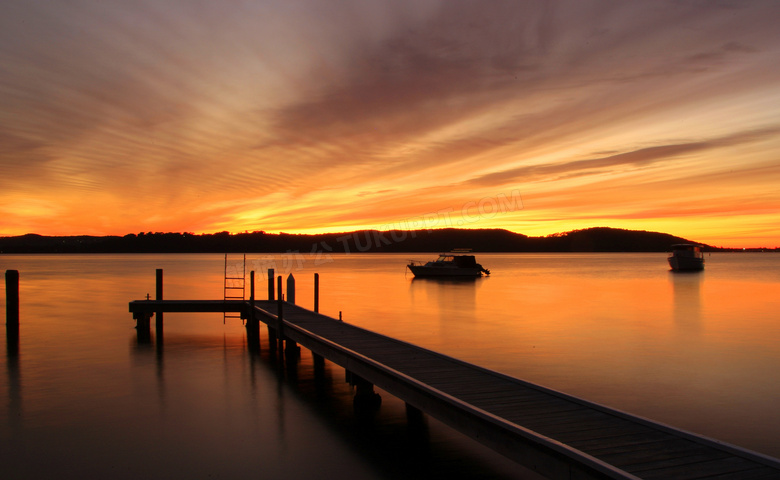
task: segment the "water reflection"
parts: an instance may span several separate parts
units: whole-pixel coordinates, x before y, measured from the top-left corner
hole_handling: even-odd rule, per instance
[[[154,333],[140,343],[126,302],[154,293],[156,268],[165,268],[167,298],[221,298],[224,262],[222,255],[37,255],[4,257],[8,266],[23,271],[22,308],[30,322],[23,322],[20,342],[6,342],[6,355],[0,357],[0,407],[3,439],[9,436],[20,447],[2,458],[7,478],[47,478],[67,470],[73,477],[156,478],[193,478],[211,473],[227,478],[328,476],[386,478],[380,467],[397,459],[382,460],[381,446],[407,443],[410,427],[403,402],[385,395],[375,423],[359,425],[352,412],[352,391],[338,368],[326,363],[324,383],[318,384],[305,349],[294,371],[282,370],[276,354],[271,355],[264,329],[262,349],[248,346],[242,325],[223,325],[222,316],[166,314],[164,342]],[[336,318],[343,309],[345,321],[522,378],[776,456],[780,414],[775,405],[780,389],[774,380],[780,361],[776,340],[780,337],[780,256],[773,254],[713,254],[703,275],[671,276],[663,254],[493,254],[483,263],[494,267],[491,277],[464,282],[419,281],[404,277],[405,254],[333,256],[334,262],[316,266],[323,278],[321,311]],[[431,420],[429,438],[420,449],[430,472],[446,459],[477,455],[469,440],[448,433]],[[311,302],[309,275],[298,278],[302,302]],[[305,466],[313,458],[326,458],[323,469]],[[285,433],[286,454],[277,449],[280,428]],[[18,420],[18,433],[5,427]],[[391,470],[403,476],[402,466]]]
[[[226,379],[222,390],[207,395],[226,395],[236,388],[233,381],[226,381],[240,369],[248,389],[246,406],[235,411],[235,415],[245,415],[256,420],[256,429],[273,432],[273,439],[264,441],[263,448],[277,452],[278,458],[299,458],[301,448],[322,449],[322,445],[311,432],[318,425],[338,437],[359,460],[353,459],[350,465],[344,465],[338,457],[320,456],[307,467],[314,478],[325,478],[321,472],[346,471],[346,476],[364,478],[443,478],[454,479],[477,478],[537,478],[520,467],[434,421],[435,428],[431,428],[429,418],[414,409],[408,409],[405,403],[378,389],[382,397],[381,409],[356,413],[353,401],[356,390],[346,380],[345,370],[328,361],[318,361],[307,349],[300,349],[298,355],[280,355],[262,328],[258,348],[249,349],[246,338],[224,337],[221,342],[213,336],[166,334],[165,345],[159,349],[144,344],[131,349],[139,367],[147,368],[156,365],[158,379],[167,378],[156,385],[164,417],[175,417],[178,413],[164,410],[166,387],[172,397],[179,397],[182,393],[179,383],[192,381],[210,383],[208,370],[216,366],[223,372],[216,377]],[[208,429],[214,418],[186,418],[190,425],[203,423]],[[159,355],[158,350],[164,351],[166,362],[150,361]],[[201,366],[207,358],[220,365]],[[180,404],[181,398],[171,398],[169,404]],[[304,406],[310,414],[302,414],[299,405]],[[161,418],[161,423],[171,423],[171,418]],[[290,478],[305,478],[288,472]],[[371,471],[363,471],[365,461]],[[244,368],[237,368],[236,361],[240,361]],[[245,403],[234,399],[235,404]]]
[[[439,333],[443,335],[448,334],[468,326],[474,327],[477,323],[476,307],[477,303],[477,291],[484,279],[480,277],[467,277],[463,278],[413,278],[410,282],[409,290],[411,300],[418,308],[419,315],[425,319],[433,318],[435,314],[439,319]]]
[[[701,301],[701,286],[704,276],[704,271],[684,272],[677,272],[669,271],[669,278],[673,288],[673,316],[675,324],[681,327],[685,327],[693,331],[698,331],[701,327],[702,312]]]
[[[9,426],[13,432],[21,428],[22,408],[22,387],[19,356],[19,326],[8,324],[6,330],[6,353],[8,385],[8,412]]]

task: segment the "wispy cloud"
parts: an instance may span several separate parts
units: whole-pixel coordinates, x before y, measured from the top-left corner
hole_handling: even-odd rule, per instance
[[[11,0],[0,3],[0,204],[6,208],[2,232],[78,233],[82,231],[113,233],[142,230],[323,230],[335,225],[370,226],[463,203],[508,187],[528,189],[529,199],[562,197],[614,179],[639,194],[649,174],[666,176],[712,157],[725,170],[744,171],[773,160],[780,92],[777,86],[780,36],[774,23],[780,7],[765,1],[707,2],[677,0],[636,3],[601,1],[469,1],[297,0],[281,3],[229,1],[215,4],[134,0],[27,2]],[[532,202],[504,226],[535,228]],[[556,210],[537,213],[563,222],[576,216],[560,201]],[[702,180],[691,191],[712,191]],[[609,213],[594,205],[605,220]]]
[[[542,180],[551,181],[564,177],[568,177],[619,171],[623,167],[640,168],[662,162],[675,160],[683,156],[720,148],[752,143],[776,137],[780,134],[780,126],[776,127],[737,133],[704,141],[652,146],[606,156],[565,162],[526,166],[483,175],[467,181],[466,185],[473,184],[483,186],[500,186],[508,183],[527,182]]]

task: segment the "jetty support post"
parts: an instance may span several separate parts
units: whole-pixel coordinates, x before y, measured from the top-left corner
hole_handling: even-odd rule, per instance
[[[267,280],[268,300],[272,302],[275,298],[274,289],[274,284],[275,278],[274,269],[270,268],[267,271]],[[276,347],[277,336],[276,327],[269,322],[267,325],[268,336],[269,340],[269,344],[272,351],[275,351]]]
[[[283,305],[284,303],[282,291],[282,276],[280,275],[277,279],[277,324],[276,333],[278,342],[278,346],[280,355],[281,355],[284,349],[284,334],[283,330],[284,318],[284,309]]]
[[[315,378],[317,380],[323,380],[325,373],[325,361],[324,357],[316,353],[312,352],[313,366]]]
[[[249,322],[253,323],[256,319],[254,311],[255,303],[255,272],[254,270],[250,272],[250,311],[248,317]]]
[[[316,353],[312,352],[312,354],[315,372],[315,377],[319,375],[321,376],[324,371],[324,357]],[[319,314],[319,274],[314,272],[314,312]]]
[[[291,272],[288,276],[286,281],[287,285],[286,301],[291,304],[295,304],[295,299],[296,297],[295,292],[296,288],[295,283],[295,278]],[[286,339],[285,345],[286,343],[285,353],[289,356],[293,357],[297,357],[300,350],[296,343],[292,340]]]
[[[427,424],[425,415],[423,411],[412,405],[405,402],[407,423],[410,428],[414,431],[418,433],[422,433],[427,434]]]
[[[313,307],[314,312],[318,313],[319,311],[319,275],[318,273],[314,273],[314,309]]]
[[[150,323],[152,312],[135,312],[132,317],[136,320],[137,340],[139,344],[147,344],[151,342]]]
[[[156,269],[156,300],[161,301],[163,300],[163,269]],[[162,335],[163,325],[163,311],[159,311],[155,313],[156,319],[156,331],[158,336]]]
[[[255,271],[250,271],[250,289],[249,310],[247,313],[246,327],[247,331],[247,341],[250,351],[259,351],[260,344],[259,333],[259,320],[255,315]]]
[[[374,391],[374,385],[356,374],[349,372],[350,383],[355,386],[355,395],[353,399],[353,406],[356,412],[361,413],[372,413],[379,409],[381,402],[381,396]]]
[[[272,301],[275,299],[274,286],[274,279],[275,275],[274,270],[275,269],[269,268],[267,272],[267,277],[268,281],[267,285],[268,291],[268,300]]]

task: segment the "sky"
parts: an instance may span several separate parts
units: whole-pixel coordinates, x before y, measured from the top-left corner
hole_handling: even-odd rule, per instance
[[[773,0],[560,0],[290,0],[282,1],[242,0],[3,0],[0,4],[0,235],[120,235],[143,232],[343,232],[367,228],[500,228],[535,236],[599,226],[664,232],[716,246],[780,247],[780,2]]]

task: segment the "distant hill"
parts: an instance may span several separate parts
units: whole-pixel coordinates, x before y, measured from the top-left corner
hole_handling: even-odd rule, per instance
[[[342,233],[306,235],[286,234],[271,234],[260,232],[233,234],[226,232],[197,235],[189,233],[144,233],[121,236],[44,236],[33,234],[11,237],[0,237],[0,253],[225,253],[234,252],[249,253],[298,252],[305,254],[320,252],[326,253],[383,252],[443,252],[458,248],[470,248],[476,252],[665,252],[674,243],[698,243],[693,241],[663,233],[599,227],[573,231],[542,237],[531,237],[501,229],[446,229],[403,231],[399,230],[387,231],[368,230]],[[705,250],[722,250],[714,247],[705,246]]]

